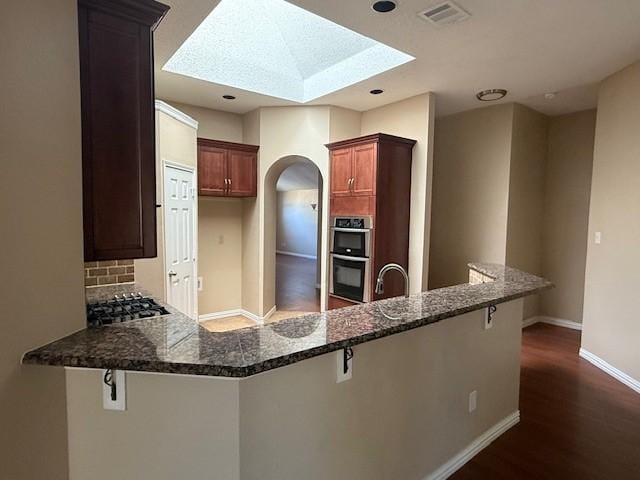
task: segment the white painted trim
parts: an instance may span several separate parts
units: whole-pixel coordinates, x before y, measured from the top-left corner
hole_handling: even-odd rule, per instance
[[[526,319],[523,319],[522,323],[522,327],[523,329],[540,322],[540,317],[536,316],[533,316]]]
[[[219,319],[233,316],[244,315],[244,311],[241,309],[233,309],[230,310],[215,312],[204,314],[199,315],[198,320],[200,322]]]
[[[536,323],[544,323],[571,329],[578,330],[582,330],[582,325],[581,323],[559,318],[546,316],[534,316],[523,320],[523,328],[525,328]]]
[[[162,112],[180,122],[184,124],[197,130],[198,126],[198,121],[197,121],[191,117],[172,106],[160,100],[155,100],[155,110]]]
[[[261,318],[262,323],[263,322],[272,316],[276,311],[276,306],[274,305],[267,313],[266,315]]]
[[[254,321],[258,324],[263,324],[265,320],[269,318],[276,311],[276,307],[274,305],[265,316],[261,317],[243,309],[235,309],[210,313],[206,314],[199,315],[198,321],[201,322],[212,320],[217,320],[233,316],[243,316],[248,319]]]
[[[317,256],[310,255],[297,253],[291,252],[286,251],[276,250],[276,254],[279,254],[292,256],[316,260]]]
[[[635,379],[613,366],[601,358],[588,351],[583,348],[580,348],[579,355],[586,360],[603,371],[629,387],[636,392],[640,394],[640,381]]]
[[[452,475],[492,442],[520,421],[520,411],[515,411],[483,433],[457,454],[436,470],[425,477],[423,480],[443,480],[448,478]]]

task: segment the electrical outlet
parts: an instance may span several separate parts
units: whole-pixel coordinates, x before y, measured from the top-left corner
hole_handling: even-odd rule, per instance
[[[204,277],[200,276],[198,277],[197,278],[197,290],[199,291],[203,291],[203,278]]]
[[[601,232],[595,232],[594,238],[595,244],[601,244],[602,239],[602,235]]]
[[[490,306],[485,309],[484,314],[484,330],[492,329],[494,320],[492,317],[495,313],[495,306]]]
[[[126,410],[126,375],[124,370],[102,370],[101,380],[103,389],[103,408],[106,410],[117,410],[122,411]],[[109,380],[109,384],[105,382]]]
[[[347,359],[347,369],[345,373],[345,349],[338,351],[336,356],[337,362],[337,372],[336,383],[340,383],[352,379],[353,361],[353,356]]]
[[[477,391],[475,390],[469,394],[468,405],[468,412],[471,413],[475,411],[477,407]]]

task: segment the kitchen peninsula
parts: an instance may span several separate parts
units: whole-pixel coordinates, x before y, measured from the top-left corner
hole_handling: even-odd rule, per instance
[[[170,315],[81,331],[25,354],[23,363],[75,367],[66,369],[71,478],[242,479],[443,478],[457,464],[450,461],[479,439],[494,438],[518,421],[519,357],[523,298],[553,286],[547,280],[500,265],[471,264],[471,283],[417,294],[405,299],[399,297],[229,332],[211,333],[175,311]],[[101,394],[103,369],[126,370],[127,406],[126,412],[103,411]],[[336,384],[342,368],[343,352],[353,349],[352,379]],[[485,316],[491,306],[498,306],[487,329]],[[477,408],[470,408],[469,395],[476,391]]]

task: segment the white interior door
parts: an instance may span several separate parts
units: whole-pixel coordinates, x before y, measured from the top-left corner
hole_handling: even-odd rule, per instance
[[[171,165],[165,165],[164,169],[165,255],[165,270],[167,290],[167,303],[189,316],[196,319],[197,310],[196,299],[197,292],[195,246],[195,203],[194,172]]]

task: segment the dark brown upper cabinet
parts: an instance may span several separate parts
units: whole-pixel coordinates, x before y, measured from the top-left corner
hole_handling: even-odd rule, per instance
[[[257,197],[257,158],[258,146],[198,138],[198,175],[199,195],[212,196],[243,197]]]
[[[86,261],[153,257],[157,256],[156,221],[155,135],[154,115],[153,30],[169,9],[166,5],[150,0],[78,0],[81,97],[83,186],[84,250]]]

